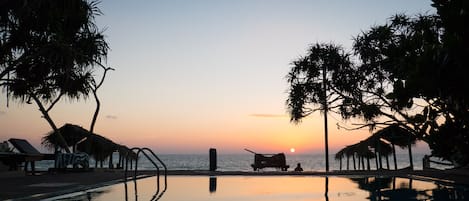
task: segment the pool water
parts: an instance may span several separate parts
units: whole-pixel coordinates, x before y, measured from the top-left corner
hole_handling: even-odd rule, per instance
[[[51,200],[90,200],[97,201],[120,200],[150,200],[173,201],[185,200],[198,201],[214,200],[221,201],[235,201],[239,200],[248,201],[342,201],[377,200],[433,200],[437,201],[458,200],[469,200],[469,191],[467,187],[451,185],[405,178],[379,177],[331,177],[309,176],[219,176],[215,177],[203,176],[168,176],[168,186],[164,192],[164,181],[160,182],[160,187],[158,191],[156,177],[152,177],[113,185],[82,192],[78,192],[53,198]]]

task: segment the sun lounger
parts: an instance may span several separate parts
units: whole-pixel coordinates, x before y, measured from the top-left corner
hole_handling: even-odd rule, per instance
[[[20,153],[15,153],[3,154],[3,157],[18,163],[19,162],[25,162],[24,168],[25,172],[27,172],[28,162],[31,166],[31,172],[34,176],[35,172],[35,161],[46,160],[55,160],[54,154],[45,154],[41,153],[35,148],[26,140],[22,139],[11,138],[9,141]]]

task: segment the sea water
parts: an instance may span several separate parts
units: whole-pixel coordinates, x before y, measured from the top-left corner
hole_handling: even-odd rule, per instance
[[[158,156],[166,165],[169,170],[209,170],[209,155],[208,154],[162,154]],[[251,163],[252,165],[254,162],[254,154],[219,154],[217,157],[217,171],[252,171]],[[301,163],[301,165],[305,171],[325,171],[325,156],[321,154],[286,154],[286,162],[290,167],[289,171],[296,167],[296,163]],[[396,157],[398,170],[410,166],[409,154],[397,154]],[[152,163],[144,157],[140,157],[138,164],[140,170],[151,170],[155,169]],[[422,160],[424,154],[413,153],[413,165],[416,170],[422,169]],[[39,161],[36,165],[37,170],[46,170],[54,165],[54,161]],[[335,160],[333,155],[329,156],[330,170],[340,170],[340,160]],[[388,157],[390,169],[394,169],[394,161],[392,155]],[[375,159],[370,159],[370,169],[376,169],[376,163]],[[347,169],[347,158],[342,159],[342,170]],[[115,152],[113,163],[115,167],[118,163],[118,154]],[[450,167],[432,164],[432,168],[444,169]],[[354,170],[353,160],[350,156],[349,161],[349,169]],[[387,163],[384,157],[382,159],[382,167],[387,169]],[[102,167],[108,167],[109,160],[105,160]],[[91,168],[95,166],[95,162],[91,159],[90,164]],[[367,160],[363,160],[365,167],[369,166]],[[357,158],[355,167],[358,168],[358,160]],[[269,167],[264,170],[269,170]]]

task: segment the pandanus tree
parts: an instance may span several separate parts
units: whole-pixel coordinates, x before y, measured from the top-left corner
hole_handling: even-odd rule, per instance
[[[325,147],[325,153],[326,171],[329,171],[328,140],[327,117],[327,112],[336,107],[337,95],[332,86],[335,86],[334,82],[340,81],[347,82],[348,78],[343,79],[338,77],[343,74],[337,72],[349,69],[345,67],[350,66],[349,56],[343,52],[341,47],[330,44],[315,44],[309,50],[307,56],[300,58],[292,63],[293,65],[287,77],[288,83],[290,84],[289,95],[287,102],[288,111],[291,117],[291,121],[298,123],[305,117],[316,111],[321,111],[324,115]]]
[[[106,58],[108,50],[108,45],[102,33],[94,23],[94,17],[100,14],[97,3],[84,0],[43,0],[39,1],[21,0],[5,0],[0,2],[0,86],[5,89],[7,96],[25,103],[36,103],[40,111],[53,130],[58,133],[59,141],[68,153],[68,147],[60,132],[49,113],[56,103],[65,97],[75,101],[87,96],[101,85],[95,83],[93,73],[96,66],[103,66],[102,63]]]

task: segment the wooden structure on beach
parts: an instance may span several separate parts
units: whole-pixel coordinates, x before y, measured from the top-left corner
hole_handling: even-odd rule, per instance
[[[251,166],[255,172],[256,171],[267,167],[278,168],[282,170],[283,171],[288,171],[286,170],[290,167],[286,163],[286,158],[284,153],[272,154],[260,154],[255,152],[248,149],[244,149],[247,151],[254,154],[254,162]]]

